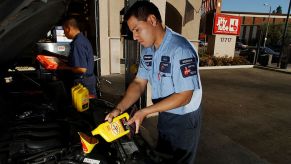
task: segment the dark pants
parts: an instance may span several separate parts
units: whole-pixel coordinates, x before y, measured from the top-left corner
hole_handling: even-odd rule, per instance
[[[89,94],[95,96],[96,96],[96,77],[93,75],[89,77],[84,77],[79,79],[75,79],[74,81],[74,85],[79,84],[77,83],[81,83],[84,86],[89,90]]]
[[[157,151],[171,156],[165,163],[171,163],[192,164],[194,163],[197,149],[199,140],[201,125],[201,107],[195,111],[184,115],[178,115],[165,112],[161,112],[159,115],[158,122],[159,137],[158,140]]]

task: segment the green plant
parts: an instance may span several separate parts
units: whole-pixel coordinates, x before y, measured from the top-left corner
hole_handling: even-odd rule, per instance
[[[198,53],[200,57],[204,55],[207,55],[207,47],[199,47],[198,49]]]
[[[212,56],[208,55],[204,55],[200,57],[200,66],[214,66],[214,62],[213,61]]]
[[[231,65],[246,65],[251,63],[244,57],[240,56],[237,56],[233,57],[233,58],[231,62]]]

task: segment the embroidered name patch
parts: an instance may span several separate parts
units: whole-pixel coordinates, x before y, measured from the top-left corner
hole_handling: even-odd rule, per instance
[[[152,66],[152,55],[145,55],[144,54],[143,59],[145,62],[146,66],[149,66],[147,67]]]
[[[170,62],[170,57],[168,56],[162,56],[161,59],[162,62]]]
[[[171,63],[165,62],[160,62],[160,64],[159,71],[165,73],[171,73]]]

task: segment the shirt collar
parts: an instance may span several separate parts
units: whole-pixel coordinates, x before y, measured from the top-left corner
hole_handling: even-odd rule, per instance
[[[82,36],[82,32],[80,32],[74,37],[73,41],[75,41],[81,34]]]
[[[158,52],[162,51],[169,41],[171,37],[172,33],[171,29],[166,26],[166,30],[165,34],[163,38],[163,40],[158,49],[156,51],[154,45],[151,47],[152,51],[157,52]]]

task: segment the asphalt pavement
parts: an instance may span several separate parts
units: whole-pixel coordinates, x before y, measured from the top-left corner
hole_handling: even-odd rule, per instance
[[[203,126],[199,152],[197,159],[197,163],[260,163],[289,164],[291,163],[291,84],[291,75],[289,74],[261,69],[252,68],[248,69],[209,70],[200,71],[203,85]]]

